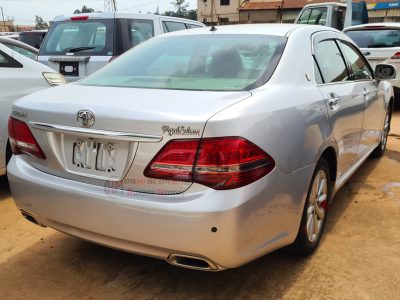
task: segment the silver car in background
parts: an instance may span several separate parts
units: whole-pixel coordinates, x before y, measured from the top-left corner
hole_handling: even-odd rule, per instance
[[[349,38],[337,30],[320,26],[267,24],[213,27],[181,31],[156,37],[136,47],[91,76],[77,83],[33,94],[15,103],[9,123],[9,132],[15,154],[10,162],[8,176],[15,203],[27,220],[103,245],[163,259],[174,265],[201,270],[220,270],[237,267],[284,246],[301,255],[311,254],[319,244],[326,219],[328,206],[333,196],[370,155],[378,157],[385,151],[393,103],[393,88],[384,79],[394,79],[396,71],[391,65],[378,65],[374,72],[362,54]]]

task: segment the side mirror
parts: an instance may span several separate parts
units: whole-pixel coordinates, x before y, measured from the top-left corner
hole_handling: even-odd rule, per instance
[[[375,68],[375,78],[379,80],[386,80],[395,79],[396,77],[396,69],[393,65],[385,64],[377,64]]]

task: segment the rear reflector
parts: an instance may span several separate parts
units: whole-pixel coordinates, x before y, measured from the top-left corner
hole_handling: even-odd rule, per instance
[[[42,159],[46,159],[46,157],[36,140],[32,134],[27,124],[19,120],[10,117],[8,121],[8,127],[9,139],[13,154],[17,155],[22,154],[26,154],[34,156]]]
[[[89,17],[90,16],[84,15],[82,16],[72,16],[70,19],[73,21],[87,20]]]
[[[200,183],[217,190],[224,190],[238,188],[249,184],[261,178],[271,172],[275,166],[275,162],[270,156],[257,146],[244,138],[238,137],[222,137],[220,138],[212,138],[184,140],[171,140],[164,146],[146,168],[144,175],[151,178]]]
[[[392,59],[400,59],[400,52],[396,52],[391,58]]]

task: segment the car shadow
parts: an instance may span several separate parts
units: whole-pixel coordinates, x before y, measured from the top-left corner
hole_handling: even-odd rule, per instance
[[[5,176],[0,176],[0,201],[4,200],[5,199],[10,197],[10,192],[7,177]]]

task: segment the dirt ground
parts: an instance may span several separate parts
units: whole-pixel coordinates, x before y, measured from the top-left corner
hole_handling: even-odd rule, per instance
[[[49,229],[39,227],[24,220],[16,209],[4,180],[0,184],[0,299],[158,299],[262,298],[267,299],[400,299],[400,113],[394,116],[390,139],[385,157],[378,160],[368,160],[337,195],[331,207],[325,234],[319,249],[313,256],[306,258],[294,257],[279,250],[240,268],[217,273],[200,272],[173,267],[162,261],[121,252],[92,244]]]

